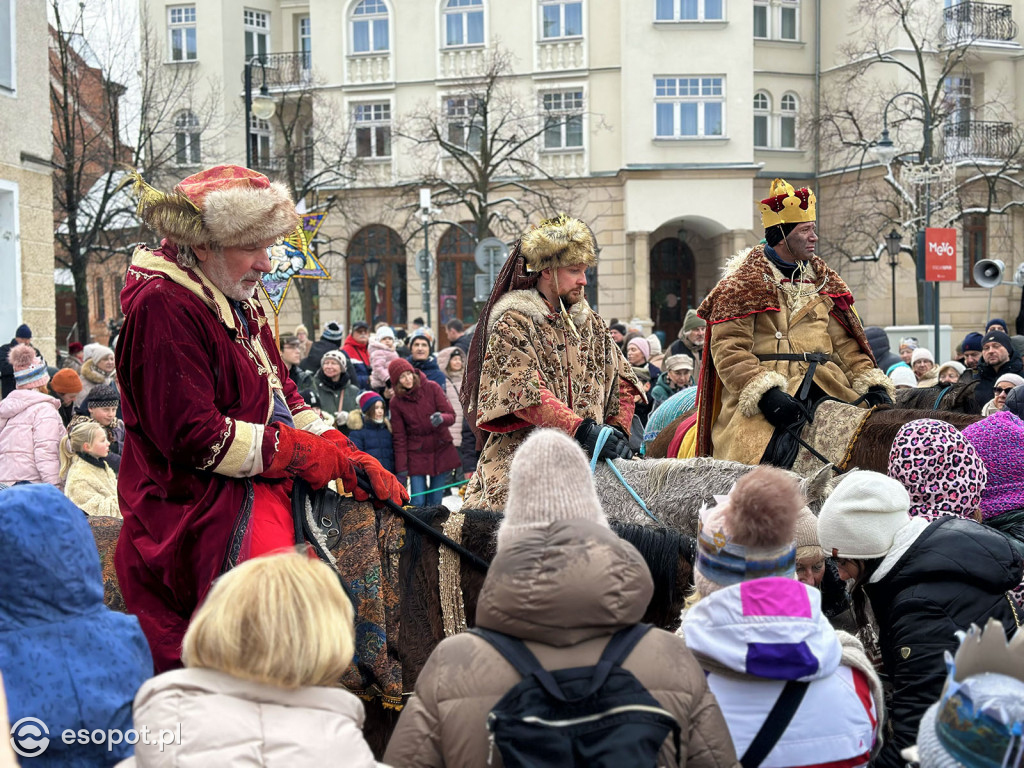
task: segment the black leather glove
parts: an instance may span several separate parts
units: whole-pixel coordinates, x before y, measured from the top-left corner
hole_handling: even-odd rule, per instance
[[[869,388],[863,397],[863,402],[870,406],[888,405],[892,406],[893,402],[885,388],[879,385],[876,385]]]
[[[443,418],[440,412],[433,412],[429,418],[430,422],[433,427],[440,427],[443,423]]]
[[[769,423],[776,428],[785,428],[798,422],[806,414],[799,401],[778,387],[774,387],[763,394],[758,404],[759,408]]]
[[[629,446],[628,440],[618,431],[613,428],[604,445],[600,454],[600,458],[617,459],[617,458],[632,459],[634,455]],[[603,426],[588,418],[583,421],[576,430],[574,437],[584,449],[589,457],[593,457],[599,435]]]

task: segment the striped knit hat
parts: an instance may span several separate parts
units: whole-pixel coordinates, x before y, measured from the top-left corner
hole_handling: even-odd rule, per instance
[[[50,380],[45,363],[37,354],[33,347],[23,344],[18,344],[11,348],[8,354],[8,361],[14,370],[14,378],[17,389],[44,389]]]

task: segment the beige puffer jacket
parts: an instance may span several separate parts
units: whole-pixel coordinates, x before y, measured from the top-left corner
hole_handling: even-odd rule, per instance
[[[133,709],[135,731],[148,727],[149,741],[158,741],[162,730],[173,731],[174,744],[144,743],[142,739],[135,745],[135,756],[118,764],[118,768],[165,768],[206,765],[223,768],[264,766],[268,768],[341,765],[359,768],[378,766],[362,733],[364,713],[362,702],[342,688],[311,687],[289,690],[247,681],[211,669],[175,669],[148,680],[137,692]],[[180,744],[176,740],[180,725]]]
[[[653,592],[653,585],[647,566],[636,549],[606,528],[584,520],[559,521],[528,531],[506,544],[494,559],[477,603],[477,625],[521,638],[548,670],[595,665],[613,632],[640,621]],[[485,721],[488,712],[521,677],[484,639],[465,633],[444,640],[432,653],[417,680],[415,697],[406,705],[385,754],[385,762],[398,768],[417,766],[487,766],[489,743]],[[646,634],[623,664],[680,723],[683,754],[676,758],[670,737],[659,755],[658,766],[698,766],[708,768],[738,765],[726,723],[699,666],[681,639],[657,628]],[[495,748],[491,766],[501,766],[501,756]]]

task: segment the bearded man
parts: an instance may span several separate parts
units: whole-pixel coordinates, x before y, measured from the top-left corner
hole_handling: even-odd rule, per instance
[[[578,219],[562,216],[542,222],[518,241],[498,278],[478,323],[470,349],[470,359],[460,397],[471,424],[486,437],[477,467],[463,501],[467,508],[502,510],[507,497],[510,465],[515,452],[536,427],[555,427],[574,437],[593,457],[603,424],[613,427],[599,455],[610,458],[633,458],[628,443],[636,396],[644,399],[641,386],[603,321],[585,300],[586,269],[597,264],[591,229]],[[552,471],[557,472],[557,457],[552,457]]]
[[[325,423],[302,401],[278,350],[265,313],[254,295],[262,275],[271,270],[270,248],[298,226],[298,216],[286,188],[249,169],[219,165],[183,180],[171,194],[160,193],[134,175],[140,217],[164,239],[158,249],[136,248],[120,299],[125,319],[117,346],[117,369],[126,434],[118,484],[119,502],[124,521],[115,555],[115,569],[128,612],[136,614],[149,642],[157,673],[180,665],[181,642],[191,616],[216,577],[245,559],[296,546],[290,499],[293,479],[301,478],[317,489],[336,479],[340,488],[366,500],[356,481],[359,473],[368,477],[376,497],[402,504],[409,498],[394,476]]]
[[[798,445],[788,430],[802,426],[809,408],[826,395],[849,403],[860,399],[863,406],[891,403],[892,383],[875,364],[869,343],[853,306],[853,296],[841,278],[816,255],[815,196],[808,188],[796,190],[782,179],[774,179],[769,196],[760,205],[766,243],[736,256],[726,265],[725,274],[697,311],[709,324],[706,351],[699,384],[697,454],[749,464],[766,463],[791,467]]]

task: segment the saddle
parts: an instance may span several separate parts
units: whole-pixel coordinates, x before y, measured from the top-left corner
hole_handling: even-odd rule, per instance
[[[825,464],[832,464],[838,473],[845,471],[858,437],[872,409],[861,408],[834,398],[825,396],[811,403],[807,410],[807,415],[789,429],[776,429],[761,462],[791,470],[804,477],[812,476]]]

